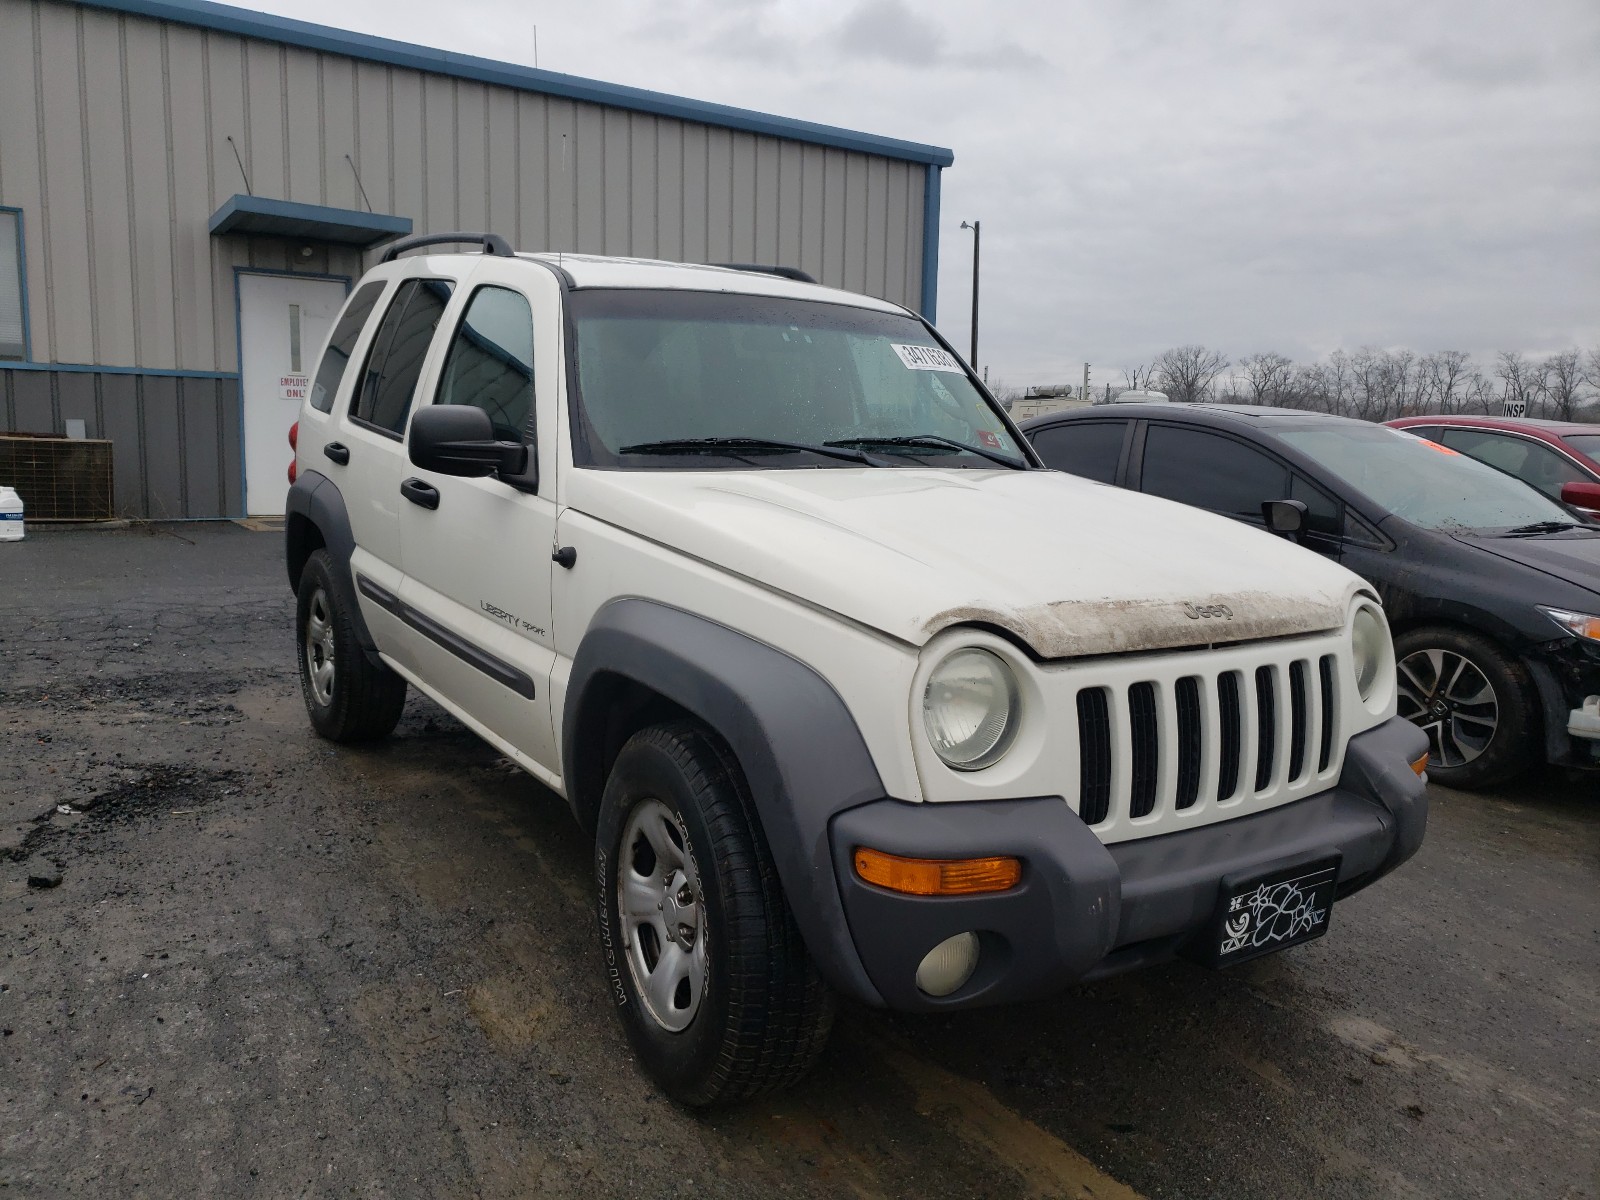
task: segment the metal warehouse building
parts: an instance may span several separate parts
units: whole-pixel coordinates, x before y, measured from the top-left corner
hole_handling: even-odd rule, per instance
[[[195,0],[0,0],[0,444],[42,449],[46,443],[5,437],[8,432],[108,440],[118,516],[199,518],[281,513],[295,396],[346,293],[380,244],[398,235],[463,229],[500,231],[521,250],[553,249],[696,261],[797,265],[826,283],[877,295],[934,315],[940,171],[952,161],[947,150],[409,45]]]

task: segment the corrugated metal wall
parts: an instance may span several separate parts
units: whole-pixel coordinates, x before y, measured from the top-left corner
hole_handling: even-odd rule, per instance
[[[118,515],[168,519],[206,518],[243,514],[238,382],[230,379],[203,379],[121,373],[8,370],[0,363],[0,430],[59,434],[68,418],[85,420],[87,437],[113,440],[113,504]]]
[[[246,190],[233,154],[236,145],[255,195],[361,209],[357,170],[373,210],[412,217],[417,232],[486,228],[502,232],[523,249],[558,249],[700,261],[752,261],[798,265],[827,283],[919,306],[924,165],[462,80],[49,0],[0,0],[0,203],[24,210],[33,360],[205,371],[237,370],[233,267],[248,266],[360,275],[359,254],[319,247],[307,258],[282,240],[209,237],[207,219],[229,196]]]

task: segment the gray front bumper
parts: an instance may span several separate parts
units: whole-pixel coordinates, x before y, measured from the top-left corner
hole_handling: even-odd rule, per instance
[[[1214,914],[1221,878],[1327,853],[1341,854],[1338,894],[1341,898],[1377,880],[1417,852],[1428,814],[1425,784],[1408,765],[1427,752],[1426,736],[1398,717],[1351,740],[1339,785],[1325,792],[1272,810],[1187,831],[1106,846],[1058,796],[984,803],[908,804],[886,799],[841,812],[832,820],[830,841],[843,907],[856,951],[879,997],[860,996],[902,1010],[944,1010],[1018,1001],[1182,953]],[[857,878],[851,862],[854,848],[863,845],[918,858],[1014,855],[1024,862],[1023,882],[1005,893],[961,898],[912,897],[875,887]],[[966,931],[977,931],[983,949],[975,976],[952,996],[934,1000],[914,986],[921,958],[940,941]]]

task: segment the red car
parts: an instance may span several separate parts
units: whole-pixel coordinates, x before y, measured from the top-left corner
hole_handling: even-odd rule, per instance
[[[1396,419],[1387,424],[1450,447],[1523,480],[1553,499],[1564,502],[1592,520],[1600,520],[1600,425],[1521,418],[1429,415]]]

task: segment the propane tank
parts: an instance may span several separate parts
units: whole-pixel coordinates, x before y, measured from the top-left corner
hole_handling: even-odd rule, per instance
[[[21,540],[25,535],[24,511],[25,507],[23,500],[15,490],[6,486],[0,486],[0,541]]]

